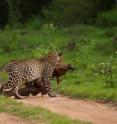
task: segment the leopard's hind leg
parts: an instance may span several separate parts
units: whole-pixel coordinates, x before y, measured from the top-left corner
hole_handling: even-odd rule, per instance
[[[5,93],[3,92],[7,92],[10,91],[14,89],[14,86],[13,86],[11,81],[6,82],[8,83],[2,84],[2,85],[0,90],[2,95]]]
[[[19,94],[18,90],[21,85],[23,85],[22,81],[23,83],[23,79],[19,78],[19,76],[18,76],[16,77],[15,77],[14,81],[13,85],[14,83],[14,89],[13,90],[15,98],[20,99],[22,99],[26,97],[27,96],[23,96]]]
[[[24,98],[24,96],[19,95],[18,91],[19,85],[20,84],[22,84],[19,82],[22,82],[22,78],[21,80],[18,76],[14,78],[11,74],[9,77],[9,78],[8,82],[2,86],[1,91],[3,95],[4,92],[13,91],[15,98],[20,99]]]

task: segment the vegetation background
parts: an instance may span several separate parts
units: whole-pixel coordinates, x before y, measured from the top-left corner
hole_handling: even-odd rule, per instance
[[[61,50],[64,54],[64,63],[70,63],[74,65],[77,69],[76,71],[68,73],[62,77],[62,83],[57,87],[54,79],[52,82],[53,86],[56,92],[66,95],[70,96],[74,98],[84,98],[88,99],[109,101],[113,102],[117,102],[117,1],[115,0],[50,0],[0,0],[0,66],[4,65],[4,64],[13,59],[17,59],[38,57],[42,56],[51,50]],[[32,120],[38,120],[47,123],[55,124],[60,123],[69,124],[83,123],[81,122],[73,121],[67,118],[56,115],[44,109],[40,108],[30,108],[2,96],[0,96],[0,112],[6,112],[11,113],[18,116]],[[8,76],[6,73],[0,73],[0,80],[5,81],[7,80]]]
[[[35,57],[39,57],[51,50],[57,49],[64,53],[64,62],[73,64],[77,69],[75,72],[67,73],[62,79],[61,85],[58,88],[55,83],[53,83],[54,89],[61,93],[72,97],[79,98],[85,98],[89,99],[110,101],[117,102],[117,1],[115,0],[52,0],[0,0],[0,67],[4,64],[13,59],[30,58]],[[1,74],[0,76],[1,80],[7,80],[7,74]],[[55,82],[55,80],[51,81]]]

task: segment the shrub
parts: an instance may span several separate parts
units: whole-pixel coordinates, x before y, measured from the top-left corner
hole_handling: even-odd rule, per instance
[[[35,16],[29,19],[26,24],[25,23],[26,28],[33,29],[37,29],[35,30],[40,29],[41,25],[45,22],[44,21],[41,16],[37,15],[39,16]]]
[[[53,0],[53,1],[49,6],[49,7],[43,10],[44,15],[46,20],[54,23],[60,25],[66,25],[82,23],[93,23],[97,14],[103,10],[107,10],[107,8],[108,8],[112,5],[113,1],[112,0],[107,1],[95,0],[96,1],[92,0],[89,0],[87,4],[87,0]]]
[[[105,12],[102,13],[98,15],[97,19],[97,23],[98,25],[107,27],[108,26],[117,26],[117,9],[115,9]]]

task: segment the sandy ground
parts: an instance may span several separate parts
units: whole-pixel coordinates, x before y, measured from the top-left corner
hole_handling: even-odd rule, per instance
[[[41,96],[32,97],[32,96],[21,100],[17,100],[21,102],[22,102],[27,105],[34,106],[40,106],[45,108],[53,112],[58,113],[62,115],[66,116],[72,119],[77,119],[79,120],[91,122],[95,124],[117,124],[117,110],[114,109],[114,108],[107,106],[109,105],[93,102],[94,101],[82,100],[77,100],[71,99],[67,97],[60,96],[51,98],[46,96],[44,97],[39,97]]]
[[[11,114],[4,113],[0,113],[0,124],[32,124],[32,123],[22,119],[15,116],[9,115]]]

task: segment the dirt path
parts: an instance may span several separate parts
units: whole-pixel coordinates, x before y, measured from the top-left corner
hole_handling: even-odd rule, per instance
[[[25,99],[21,100],[18,101],[22,101],[25,104],[32,106],[40,106],[45,108],[53,112],[58,113],[62,115],[66,116],[73,119],[77,119],[79,120],[91,122],[95,124],[117,124],[117,110],[115,110],[106,105],[90,101],[82,100],[76,100],[65,97],[60,96],[58,97],[53,98],[45,97],[41,97],[39,96],[33,97],[32,96]]]
[[[4,113],[0,113],[0,124],[32,124],[32,123],[22,119],[15,116],[13,116],[9,114]]]

